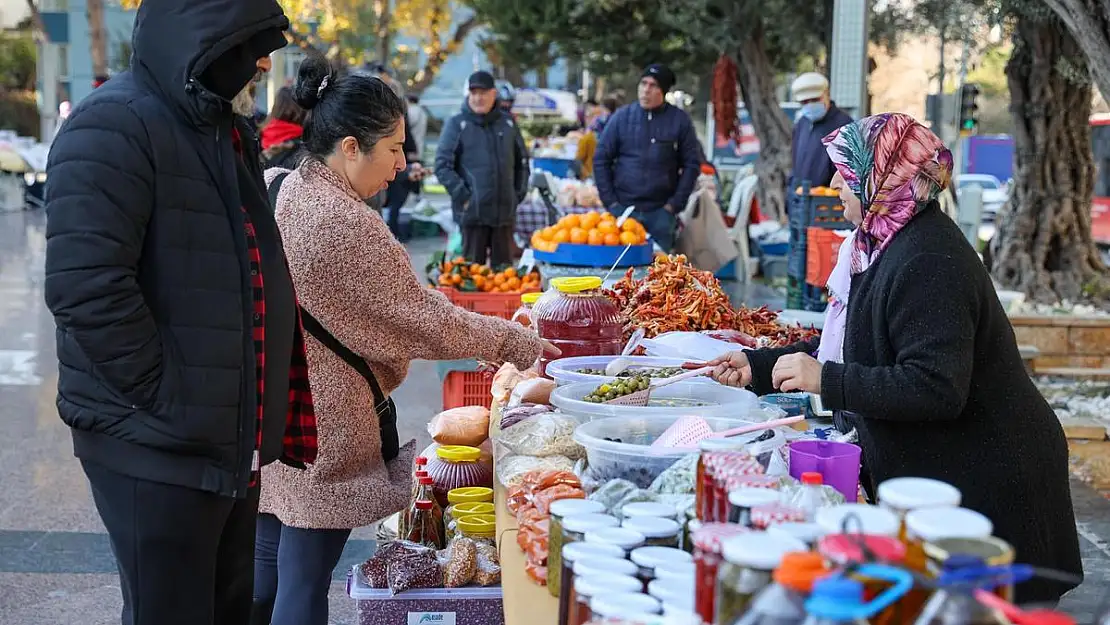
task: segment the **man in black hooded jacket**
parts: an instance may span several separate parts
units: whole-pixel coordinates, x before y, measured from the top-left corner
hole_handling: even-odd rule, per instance
[[[131,68],[92,93],[72,113],[53,144],[48,169],[45,297],[57,325],[58,411],[68,426],[119,565],[125,624],[240,625],[249,622],[252,599],[254,534],[258,502],[257,469],[275,459],[302,465],[315,459],[315,428],[294,291],[261,174],[257,141],[246,118],[253,110],[252,86],[269,68],[269,54],[284,45],[288,22],[276,0],[145,0],[135,19]]]

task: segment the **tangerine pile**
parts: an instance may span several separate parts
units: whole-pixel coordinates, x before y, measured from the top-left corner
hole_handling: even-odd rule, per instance
[[[555,225],[535,231],[531,238],[531,245],[534,250],[545,252],[555,252],[560,243],[599,246],[611,246],[642,245],[646,243],[647,233],[642,224],[632,218],[627,218],[620,228],[616,225],[616,216],[606,212],[591,211],[583,214],[572,214],[564,216]]]
[[[830,187],[820,186],[810,187],[809,196],[830,197],[839,197],[839,191]],[[800,186],[795,189],[795,195],[803,195],[803,187]]]
[[[521,275],[514,267],[509,267],[498,273],[488,266],[470,263],[464,257],[458,257],[453,260],[446,261],[439,267],[440,273],[437,283],[443,287],[452,287],[465,292],[502,292],[506,293],[540,291],[540,274],[534,270],[530,273]]]

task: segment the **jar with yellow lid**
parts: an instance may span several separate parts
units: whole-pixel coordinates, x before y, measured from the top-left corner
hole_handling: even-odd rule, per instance
[[[451,505],[446,511],[444,517],[444,521],[446,540],[449,541],[457,534],[457,525],[458,521],[468,516],[477,515],[484,515],[491,516],[495,515],[495,505],[491,502],[468,502]]]
[[[532,317],[532,311],[534,306],[543,294],[540,291],[521,294],[521,305],[513,315],[511,320],[530,328],[533,326]]]
[[[551,280],[552,288],[545,292],[533,307],[532,316],[534,326],[541,337],[549,341],[561,350],[561,357],[618,355],[623,347],[623,316],[614,303],[601,292],[602,279],[598,277],[565,277]],[[541,368],[545,372],[548,359],[544,355],[541,359]]]
[[[458,535],[478,541],[485,541],[495,545],[496,539],[496,522],[495,515],[491,514],[476,514],[457,519],[456,523]]]
[[[456,489],[474,487],[491,488],[493,476],[490,467],[481,462],[481,452],[477,447],[461,446],[440,446],[429,460],[426,471],[433,480],[435,497],[445,508],[450,504],[447,493]]]

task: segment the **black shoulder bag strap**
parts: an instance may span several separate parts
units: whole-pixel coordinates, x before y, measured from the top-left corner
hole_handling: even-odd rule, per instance
[[[393,398],[385,396],[372,370],[367,361],[343,344],[304,308],[300,307],[301,322],[305,331],[338,356],[365,379],[371,390],[380,427],[382,457],[387,463],[399,455],[399,434],[397,428],[397,411]],[[288,174],[281,174],[273,180],[268,190],[272,205],[276,208],[276,201],[280,185]]]

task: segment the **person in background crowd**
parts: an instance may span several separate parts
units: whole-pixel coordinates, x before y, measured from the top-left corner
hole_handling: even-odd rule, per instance
[[[406,121],[407,122],[406,131],[411,135],[417,153],[422,161],[425,150],[428,122],[428,113],[420,103],[420,99],[418,95],[409,93],[406,97],[408,103]]]
[[[515,101],[516,90],[508,81],[499,80],[495,82],[497,90],[498,105],[505,114],[515,121],[517,116],[512,112]]]
[[[450,195],[456,220],[462,228],[464,254],[471,262],[499,267],[512,262],[512,234],[517,206],[526,194],[529,174],[528,155],[521,135],[513,120],[497,103],[498,97],[493,76],[486,71],[477,71],[468,78],[469,93],[460,113],[447,120],[440,138],[435,161],[435,173]]]
[[[675,74],[663,64],[652,64],[643,71],[638,88],[638,101],[616,111],[605,126],[594,159],[594,176],[602,202],[612,213],[620,215],[628,206],[635,206],[634,216],[643,224],[656,244],[666,252],[674,247],[677,224],[677,214],[683,210],[698,178],[703,152],[691,120],[687,113],[665,102],[664,95],[675,85]]]
[[[263,124],[261,134],[262,157],[265,168],[275,167],[294,168],[300,157],[299,153],[302,142],[303,127],[305,112],[295,101],[290,87],[282,87],[276,94],[274,105],[267,120]]]
[[[68,427],[118,564],[125,625],[241,625],[250,619],[259,468],[278,460],[302,468],[316,458],[316,425],[293,284],[262,177],[257,142],[244,118],[255,110],[250,88],[271,68],[270,53],[286,45],[287,20],[276,0],[194,0],[184,3],[147,1],[136,11],[131,68],[83,99],[53,143],[48,162],[45,298],[57,324],[58,410]]]
[[[587,128],[593,131],[599,138],[603,132],[605,127],[612,115],[619,107],[618,99],[613,95],[609,95],[602,99],[600,108],[591,123],[587,117]]]
[[[940,210],[937,197],[951,182],[952,154],[931,131],[907,115],[886,113],[848,124],[823,139],[837,172],[831,182],[839,191],[847,219],[858,227],[843,245],[829,281],[830,303],[820,338],[783,348],[734,352],[713,362],[715,379],[731,386],[748,386],[760,395],[779,391],[819,393],[825,407],[834,410],[841,431],[857,430],[866,470],[861,482],[873,502],[877,485],[893,477],[924,477],[944,481],[961,490],[963,506],[985,514],[994,524],[994,534],[1014,547],[1020,562],[1083,576],[1069,484],[1068,445],[1059,421],[1026,372],[1011,326],[988,273],[956,224]],[[1055,601],[1077,583],[1038,579],[1017,585],[1016,597],[1022,603]]]
[[[394,413],[384,409],[384,399],[403,382],[412,359],[479,358],[531,366],[547,345],[532,331],[512,322],[466,311],[423,284],[414,273],[406,249],[394,239],[379,215],[366,209],[362,199],[377,193],[406,169],[404,103],[381,79],[363,73],[337,74],[322,57],[309,57],[301,66],[295,90],[297,101],[308,110],[304,140],[308,156],[295,171],[272,169],[266,172],[294,281],[301,295],[308,332],[309,371],[315,392],[320,444],[318,461],[306,472],[274,466],[264,468],[256,556],[256,607],[252,625],[327,625],[331,578],[352,528],[367,526],[402,509],[410,496],[414,440],[400,447]]]
[[[579,179],[593,179],[594,157],[596,152],[598,132],[596,129],[598,120],[603,114],[604,109],[593,99],[587,101],[584,107],[584,131],[578,143],[575,160]]]
[[[418,184],[426,174],[421,163],[422,156],[417,147],[413,136],[406,125],[404,148],[407,161],[407,170],[390,182],[385,193],[383,207],[388,209],[388,221],[390,229],[401,242],[405,241],[410,237],[401,229],[401,213],[414,184]],[[403,86],[393,75],[385,64],[377,63],[368,66],[370,70],[369,75],[377,77],[390,87],[397,96],[402,99],[402,106],[405,102]]]
[[[813,186],[828,186],[835,172],[835,168],[822,143],[822,138],[853,120],[849,115],[837,107],[830,97],[828,80],[819,73],[809,72],[798,76],[794,81],[791,88],[793,99],[801,105],[801,117],[794,125],[792,144],[792,171],[787,188],[791,192],[806,180]]]

